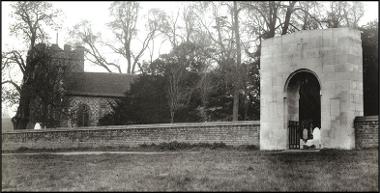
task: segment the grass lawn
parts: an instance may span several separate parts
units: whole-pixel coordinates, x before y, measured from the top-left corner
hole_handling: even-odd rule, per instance
[[[176,153],[144,155],[138,154],[123,155],[113,154],[91,155],[2,155],[2,185],[3,191],[134,191],[283,191],[378,191],[378,149],[345,151],[329,150],[313,153],[284,153],[266,152],[255,150],[248,151],[221,149],[211,150],[205,149],[197,152],[185,151],[176,151]]]

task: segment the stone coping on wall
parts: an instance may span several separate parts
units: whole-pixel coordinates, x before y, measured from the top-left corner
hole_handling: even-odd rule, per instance
[[[263,42],[267,42],[272,41],[276,39],[280,39],[287,38],[294,36],[298,34],[314,32],[326,32],[330,31],[345,30],[351,30],[359,32],[360,31],[354,28],[346,27],[340,27],[338,28],[333,28],[319,29],[307,30],[303,30],[297,31],[293,33],[290,33],[279,36],[275,36],[271,38],[265,39],[264,38]]]
[[[377,115],[374,115],[370,116],[359,116],[355,118],[355,122],[358,121],[379,121],[379,116]]]
[[[100,130],[121,129],[125,129],[148,128],[175,128],[198,127],[202,127],[223,126],[256,125],[260,125],[260,121],[232,121],[230,122],[213,122],[191,123],[175,123],[153,124],[146,124],[124,125],[117,125],[101,126],[79,127],[81,128],[76,127],[72,127],[50,128],[38,130],[29,129],[27,130],[19,130],[2,132],[2,134],[6,134],[27,133],[50,132],[54,132],[77,131],[83,131],[94,130],[98,131]]]

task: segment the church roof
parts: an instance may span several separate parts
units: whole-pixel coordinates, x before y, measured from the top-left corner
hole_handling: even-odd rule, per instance
[[[105,73],[83,72],[73,72],[66,75],[65,82],[65,86],[67,90],[69,95],[80,96],[86,96],[109,97],[121,97],[125,96],[125,92],[129,90],[131,84],[136,77],[137,79],[137,75],[133,75],[110,73]]]

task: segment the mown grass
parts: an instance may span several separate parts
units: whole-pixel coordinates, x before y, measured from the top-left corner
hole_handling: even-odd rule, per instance
[[[46,154],[34,155],[2,155],[2,188],[6,191],[137,191],[378,191],[378,149],[357,150],[347,151],[327,150],[316,153],[285,153],[250,150],[220,149],[203,149],[197,152],[187,151],[178,151],[174,153],[145,155],[137,154],[119,155],[115,154],[89,155],[50,155]]]

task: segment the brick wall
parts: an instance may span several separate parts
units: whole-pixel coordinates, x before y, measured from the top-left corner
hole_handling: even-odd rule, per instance
[[[379,123],[378,116],[365,116],[363,117],[356,117],[354,122],[355,128],[355,132],[356,148],[363,148],[378,147],[378,137]]]
[[[2,146],[3,150],[15,150],[21,147],[26,147],[35,149],[50,148],[56,149],[61,148],[91,147],[112,146],[128,146],[133,147],[142,144],[156,144],[175,141],[195,144],[198,143],[207,143],[222,142],[228,145],[254,145],[259,146],[259,130],[260,126],[259,121],[242,121],[240,122],[221,122],[199,123],[154,124],[150,125],[135,125],[94,127],[74,128],[62,128],[51,130],[28,130],[8,132],[2,133]]]

